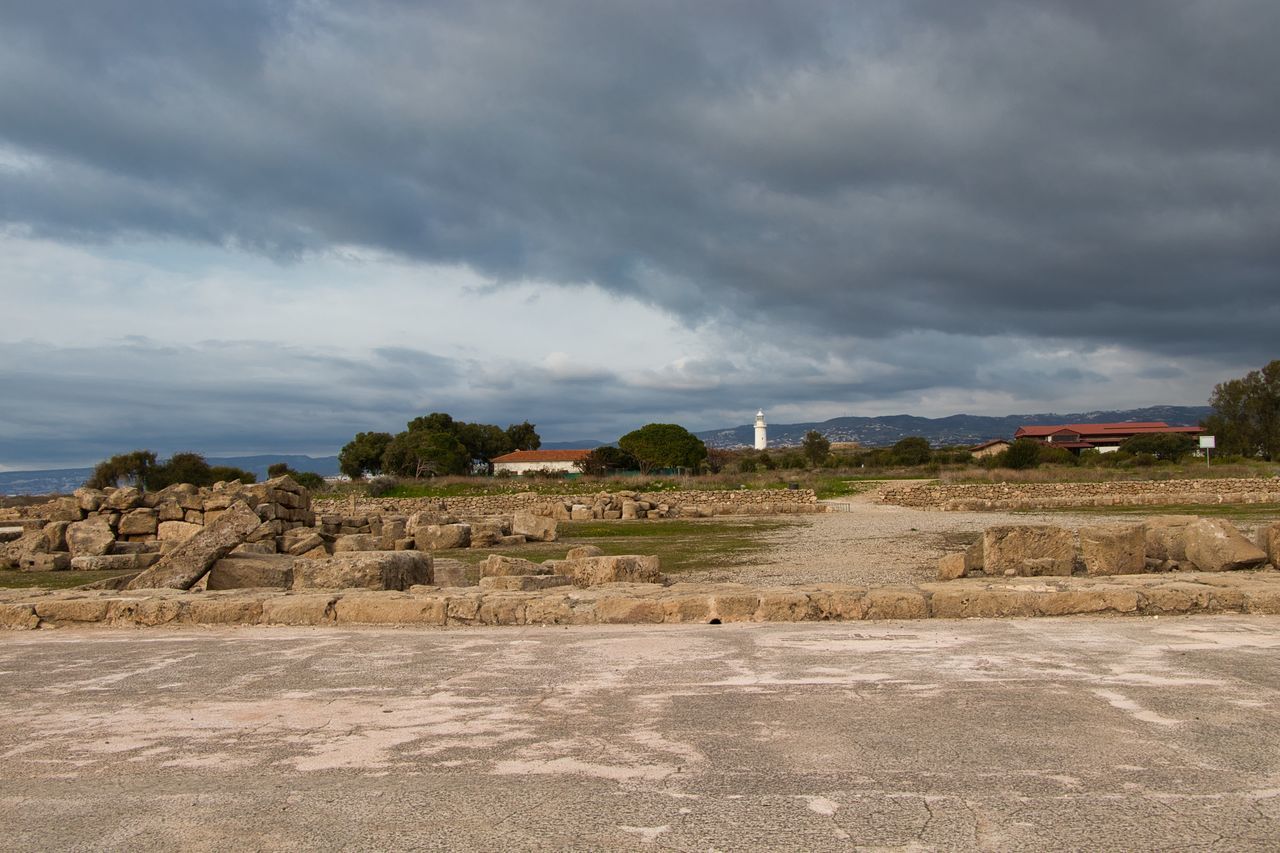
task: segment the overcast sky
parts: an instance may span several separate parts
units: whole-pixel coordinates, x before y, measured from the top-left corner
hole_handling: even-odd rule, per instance
[[[777,423],[854,414],[1001,414],[1204,403],[1215,384],[1280,356],[1280,3],[1269,0],[773,2],[438,2],[0,0],[0,468],[80,465],[123,450],[333,453],[358,430],[398,431],[411,416],[438,410],[472,422],[535,421],[545,440],[610,439],[655,419],[702,429],[748,423],[759,406]]]

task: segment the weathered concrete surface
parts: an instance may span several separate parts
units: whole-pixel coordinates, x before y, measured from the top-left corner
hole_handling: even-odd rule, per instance
[[[143,635],[87,629],[0,637],[0,745],[7,778],[0,802],[6,849],[303,849],[1052,850],[1274,849],[1280,826],[1280,621],[1273,617],[1223,617],[543,629],[410,632],[381,629],[159,629]]]

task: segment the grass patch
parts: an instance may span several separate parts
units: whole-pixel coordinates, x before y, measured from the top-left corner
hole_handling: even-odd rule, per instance
[[[15,588],[36,587],[48,589],[65,589],[100,580],[135,573],[109,570],[84,572],[75,571],[36,572],[0,571],[0,588]]]
[[[635,554],[658,555],[664,572],[675,574],[687,571],[720,569],[740,564],[765,547],[767,534],[794,525],[799,522],[778,519],[692,520],[675,520],[561,522],[558,529],[560,541],[552,543],[532,543],[509,549],[473,549],[437,552],[439,558],[457,559],[468,564],[477,564],[493,553],[536,561],[563,558],[568,549],[580,545],[596,545],[608,555]]]
[[[1166,515],[1192,515],[1204,517],[1224,518],[1232,521],[1254,523],[1280,520],[1280,504],[1270,503],[1251,504],[1175,504],[1155,506],[1065,507],[1015,511],[1021,513],[1051,513],[1139,516]]]

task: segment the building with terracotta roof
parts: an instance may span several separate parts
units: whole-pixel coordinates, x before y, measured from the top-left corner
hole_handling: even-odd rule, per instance
[[[545,471],[568,472],[577,473],[582,470],[576,464],[590,455],[591,449],[570,449],[566,450],[520,450],[491,459],[495,475],[504,472],[519,475],[531,472]]]
[[[1029,438],[1069,450],[1076,454],[1085,449],[1096,449],[1102,452],[1113,452],[1127,439],[1137,435],[1156,434],[1185,434],[1195,436],[1203,433],[1203,428],[1198,426],[1171,426],[1163,422],[1130,422],[1126,423],[1076,424],[1019,427],[1014,438]]]
[[[979,458],[996,455],[1008,449],[1011,445],[1010,441],[1003,439],[994,439],[975,446],[968,447],[968,451],[976,458]]]

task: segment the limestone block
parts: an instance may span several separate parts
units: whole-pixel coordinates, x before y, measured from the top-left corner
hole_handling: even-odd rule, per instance
[[[481,564],[480,573],[481,578],[490,577],[548,575],[553,573],[552,568],[522,558],[512,557],[496,554],[492,554]]]
[[[84,556],[76,557],[71,560],[71,568],[77,571],[118,571],[122,572],[135,571],[140,571],[153,563],[157,555],[123,554],[113,554],[100,556]],[[140,559],[145,556],[147,561]]]
[[[500,539],[498,543],[498,547],[512,547],[526,544],[527,540],[525,536],[521,534],[514,534],[509,536],[505,536]]]
[[[156,509],[157,517],[159,522],[173,521],[184,521],[185,510],[173,499],[163,501],[157,505]]]
[[[1096,525],[1081,527],[1079,532],[1082,558],[1088,575],[1102,575],[1135,574],[1144,573],[1146,566],[1146,531],[1144,525]]]
[[[184,521],[188,523],[199,525],[203,525],[206,521],[203,511],[195,509],[187,509],[184,513]]]
[[[639,505],[638,502],[632,499],[626,499],[622,501],[620,511],[620,518],[623,520],[633,520],[638,518]]]
[[[588,521],[592,520],[596,517],[593,513],[592,508],[584,505],[574,505],[570,512],[570,520],[575,521]]]
[[[1260,546],[1268,554],[1268,560],[1274,568],[1280,569],[1280,521],[1260,529]]]
[[[338,536],[334,542],[333,547],[334,553],[377,551],[383,551],[381,537],[370,534],[351,534]]]
[[[296,528],[283,534],[284,551],[295,556],[300,556],[317,548],[324,549],[325,542],[322,536],[313,528]]]
[[[497,546],[501,541],[502,536],[492,529],[485,529],[477,530],[473,523],[470,540],[469,548],[491,548]]]
[[[329,557],[313,559],[295,558],[293,566],[293,589],[335,589],[358,588],[381,590],[404,590],[415,584],[431,584],[433,580],[432,561],[430,555],[417,551],[360,551],[339,553]]]
[[[263,598],[242,595],[201,599],[189,602],[187,610],[188,619],[194,624],[253,624],[261,620],[263,605]]]
[[[421,551],[431,551],[464,548],[469,547],[471,529],[469,524],[457,523],[453,524],[431,524],[420,526],[414,530],[414,537],[417,549]]]
[[[123,512],[134,509],[142,505],[141,493],[137,488],[128,487],[108,490],[102,507]]]
[[[77,502],[79,509],[87,513],[97,512],[103,505],[106,499],[105,494],[100,490],[84,487],[74,490],[73,495]]]
[[[261,622],[265,624],[304,625],[324,624],[334,621],[335,596],[325,593],[280,595],[268,597],[262,601]]]
[[[276,545],[273,539],[268,540],[243,542],[232,550],[231,555],[246,554],[260,554],[273,555],[278,553]]]
[[[65,533],[68,549],[72,556],[98,556],[108,554],[115,539],[115,535],[105,517],[96,516],[88,519],[70,524]]]
[[[469,575],[467,565],[458,560],[444,559],[433,559],[433,581],[436,586],[443,587],[453,587],[476,586],[475,582]]]
[[[1186,526],[1186,558],[1200,570],[1214,572],[1254,568],[1267,562],[1267,553],[1247,539],[1229,522],[1217,519],[1200,519]]]
[[[71,556],[68,552],[49,553],[34,553],[25,555],[19,559],[18,571],[31,572],[41,572],[64,571],[71,568]]]
[[[865,619],[914,619],[927,618],[929,614],[928,604],[923,594],[912,588],[883,587],[869,590],[863,599]]]
[[[347,594],[337,601],[334,610],[335,620],[339,623],[370,624],[421,624],[443,626],[446,621],[446,600],[442,597],[406,594],[402,595],[381,593],[377,594]]]
[[[143,507],[135,509],[123,514],[119,523],[118,532],[121,536],[150,535],[156,534],[158,525],[158,514],[155,509]]]
[[[87,598],[79,599],[56,599],[36,602],[35,611],[42,620],[56,624],[81,623],[97,623],[106,620],[110,606],[109,599]]]
[[[557,573],[571,576],[576,587],[588,587],[602,584],[623,582],[664,584],[667,577],[661,572],[659,559],[655,556],[620,555],[616,556],[603,556],[561,561],[557,568]]]
[[[946,555],[939,560],[937,579],[941,581],[951,580],[965,576],[966,572],[966,562],[964,553],[960,552]]]
[[[213,522],[163,556],[157,564],[134,579],[127,589],[159,587],[187,589],[203,577],[215,563],[247,538],[260,525],[256,514],[244,502],[236,502]]]
[[[1070,575],[1075,562],[1075,544],[1071,531],[1051,525],[1003,525],[986,528],[983,539],[984,571],[989,575],[1004,575],[1011,571],[1017,575],[1039,576],[1044,575]]]
[[[292,586],[294,557],[287,555],[234,553],[217,561],[209,572],[207,589],[214,590],[252,588],[272,588],[287,589]]]
[[[980,538],[978,542],[967,547],[964,553],[965,559],[965,571],[967,575],[976,571],[983,571],[985,566],[983,546],[983,542]]]
[[[41,535],[45,541],[47,550],[51,552],[68,551],[66,536],[66,532],[72,521],[51,521],[40,530]]]
[[[527,511],[519,511],[513,515],[511,531],[513,535],[521,535],[530,541],[554,541],[558,538],[557,527],[557,521],[553,518],[535,515]]]
[[[114,555],[119,554],[161,554],[162,543],[156,540],[136,541],[123,541],[117,540],[112,547],[110,553]]]
[[[563,586],[569,586],[573,583],[572,578],[562,575],[540,574],[524,575],[484,576],[480,578],[479,585],[482,590],[491,591],[535,591]]]
[[[1150,516],[1145,521],[1146,556],[1161,561],[1172,560],[1181,562],[1186,560],[1186,527],[1198,519],[1193,516],[1166,516]]]
[[[163,521],[158,523],[157,530],[157,538],[163,542],[171,541],[178,542],[186,541],[203,529],[203,525],[190,523],[182,521]]]
[[[593,545],[585,545],[572,548],[567,552],[566,559],[570,560],[587,558],[591,557],[604,556],[604,551],[600,548]]]

